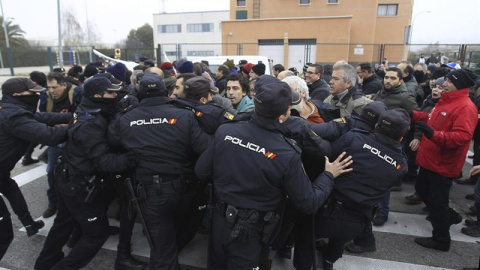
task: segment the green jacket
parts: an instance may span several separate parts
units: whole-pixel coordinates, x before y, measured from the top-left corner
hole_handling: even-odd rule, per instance
[[[399,86],[390,90],[383,89],[376,94],[372,99],[376,101],[380,101],[384,103],[388,109],[401,108],[408,112],[413,110],[417,110],[419,109],[415,98],[413,94],[408,91],[403,81]]]
[[[356,115],[361,115],[361,111],[363,110],[364,106],[372,101],[368,99],[364,96],[358,93],[356,87],[352,87],[346,91],[349,91],[340,101],[332,95],[329,95],[323,102],[329,104],[334,108],[340,110],[340,117],[350,116],[354,111]]]

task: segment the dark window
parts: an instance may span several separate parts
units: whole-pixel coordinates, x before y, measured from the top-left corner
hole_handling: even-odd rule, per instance
[[[204,23],[202,24],[187,24],[187,32],[213,32],[213,23]]]
[[[379,4],[378,7],[377,16],[395,16],[397,15],[398,5],[399,4]]]
[[[282,39],[269,39],[265,40],[258,40],[258,45],[284,45],[284,40]]]
[[[316,39],[289,39],[288,42],[289,45],[316,45],[317,42]]]
[[[310,0],[300,0],[299,4],[302,5],[309,5],[310,4]]]
[[[243,20],[247,19],[247,12],[246,10],[242,10],[240,11],[236,11],[236,20]]]
[[[237,1],[237,6],[240,6],[238,7],[242,6],[246,6],[246,0],[237,0],[236,3]]]
[[[337,4],[338,2],[338,0],[328,0],[328,4]]]
[[[170,25],[158,25],[157,27],[158,33],[181,33],[181,25],[179,24],[172,24]]]
[[[187,56],[214,56],[214,51],[187,51]]]

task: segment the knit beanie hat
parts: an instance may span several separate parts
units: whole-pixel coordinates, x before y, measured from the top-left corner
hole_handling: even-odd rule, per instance
[[[116,63],[116,64],[107,68],[106,71],[113,75],[115,78],[121,81],[126,82],[126,70],[127,70],[126,66],[122,63]]]
[[[160,65],[160,69],[164,71],[166,70],[170,70],[174,68],[173,67],[172,63],[168,62],[164,62]]]
[[[193,68],[194,70],[193,64],[192,62],[185,59],[179,59],[177,63],[177,71],[180,73],[193,73]]]
[[[248,64],[244,64],[241,68],[241,71],[246,74],[248,75],[254,65],[253,63],[246,63]]]
[[[443,77],[445,77],[448,73],[448,72],[446,68],[437,68],[432,74],[431,78],[429,79],[437,79]]]
[[[260,76],[265,74],[266,67],[263,63],[259,63],[259,64],[253,66],[252,68],[253,72]]]
[[[227,57],[227,60],[222,64],[228,67],[230,71],[232,71],[234,67],[235,66],[234,61],[233,59],[228,59]]]
[[[458,69],[450,72],[446,76],[455,86],[458,90],[472,87],[475,83],[477,77],[474,73],[468,72],[462,69]]]

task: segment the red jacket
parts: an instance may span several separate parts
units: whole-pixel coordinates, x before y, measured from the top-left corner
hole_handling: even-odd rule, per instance
[[[461,172],[473,135],[478,119],[478,110],[468,96],[468,89],[462,89],[447,93],[443,92],[440,100],[430,113],[415,111],[413,113],[412,122],[423,121],[435,130],[433,137],[429,139],[423,135],[420,146],[418,150],[416,162],[419,166],[439,174],[447,177],[456,178]]]

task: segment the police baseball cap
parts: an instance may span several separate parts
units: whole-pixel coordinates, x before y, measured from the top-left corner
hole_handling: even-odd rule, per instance
[[[122,87],[118,85],[113,85],[110,80],[105,77],[96,75],[88,79],[84,84],[84,90],[83,95],[88,98],[93,98],[95,94],[101,94],[105,91],[119,91],[123,88]]]
[[[361,113],[361,117],[368,121],[372,124],[372,126],[376,124],[380,115],[386,111],[387,111],[387,107],[386,106],[383,102],[377,101],[373,101],[365,106],[362,111]]]
[[[167,90],[165,85],[161,77],[154,73],[145,73],[140,80],[139,85],[139,92],[143,97],[154,96],[164,95],[165,97],[167,94]]]
[[[120,86],[122,85],[122,81],[121,81],[116,78],[110,73],[98,73],[100,74],[95,74],[94,77],[104,77],[108,79],[113,85],[117,85]]]
[[[206,94],[213,91],[209,80],[202,76],[197,76],[186,81],[184,90],[186,98],[191,99],[198,100]]]
[[[264,75],[259,78],[255,87],[256,93],[255,98],[254,96],[255,111],[263,115],[267,114],[271,116],[279,116],[285,113],[290,105],[294,105],[300,103],[301,99],[300,95],[296,92],[292,91],[288,84],[279,80],[272,76],[268,75]]]
[[[34,83],[33,81],[28,78],[22,77],[23,78],[18,77],[20,78],[11,78],[6,81],[2,84],[2,94],[5,95],[12,95],[15,93],[20,93],[26,91],[40,92],[45,90],[47,89],[43,87]]]
[[[405,135],[408,130],[409,130],[410,126],[410,117],[407,112],[403,109],[399,108],[388,110],[381,114],[379,118],[377,123],[381,131],[386,135],[393,139],[397,139]]]

